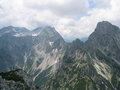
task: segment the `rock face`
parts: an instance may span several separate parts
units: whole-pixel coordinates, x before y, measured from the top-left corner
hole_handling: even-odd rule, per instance
[[[0,71],[6,71],[11,70],[17,68],[21,68],[27,72],[33,79],[35,85],[41,90],[96,90],[120,90],[120,35],[120,29],[117,27],[106,21],[102,21],[104,22],[99,22],[94,32],[91,34],[86,42],[83,42],[78,39],[75,40],[71,43],[66,43],[63,39],[55,29],[49,26],[44,27],[40,27],[32,31],[30,31],[24,28],[13,27],[11,26],[3,28],[0,31]]]
[[[23,38],[25,37],[17,37],[16,35],[20,34],[30,32],[27,29],[23,28],[21,28],[9,26],[9,27],[2,28],[0,31],[0,68],[1,66],[0,70],[1,72],[6,71],[7,71],[11,70],[15,68],[22,67],[24,63],[24,57],[23,57],[25,53],[25,51],[29,51],[29,47],[33,46],[32,45],[31,38],[29,37]]]
[[[63,39],[59,34],[59,33],[55,31],[55,29],[49,26],[43,27],[38,28],[32,31],[26,30],[28,29],[23,28],[8,26],[9,27],[2,28],[0,31],[0,67],[0,72],[3,72],[18,68],[21,68],[27,71],[34,79],[36,83],[36,84],[40,82],[36,82],[36,78],[40,78],[41,80],[41,74],[45,76],[49,73],[51,73],[55,72],[60,65],[62,58],[64,54],[66,45]],[[43,73],[47,71],[47,74],[45,74]]]
[[[99,48],[103,53],[112,58],[117,62],[120,63],[120,58],[119,60],[120,56],[120,30],[117,26],[113,25],[110,23],[106,21],[102,21],[104,22],[99,22],[95,30],[90,36],[87,42],[85,42],[89,45],[88,46],[96,47],[94,48]]]

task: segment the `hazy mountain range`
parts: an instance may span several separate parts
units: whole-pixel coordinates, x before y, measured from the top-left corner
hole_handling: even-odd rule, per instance
[[[0,29],[0,72],[6,72],[18,69],[22,70],[26,72],[22,76],[20,75],[21,78],[25,76],[25,78],[26,78],[30,77],[31,78],[26,80],[22,79],[28,83],[28,84],[24,84],[30,86],[29,88],[23,87],[22,89],[29,90],[34,90],[35,88],[39,90],[120,90],[120,29],[116,26],[106,21],[103,21],[98,23],[96,28],[94,32],[89,36],[88,40],[84,42],[78,39],[77,39],[70,43],[65,42],[63,38],[61,36],[55,29],[55,28],[49,26],[41,27],[31,31],[26,29],[27,28],[20,27],[16,27],[10,26]],[[1,83],[0,81],[0,89],[2,90],[6,87],[5,85],[10,88],[16,85],[13,83],[11,87],[7,84],[4,85],[2,81]],[[11,80],[12,79],[6,79],[6,77],[3,77],[3,74],[0,74],[2,79],[3,78],[7,80],[4,83]],[[29,85],[29,79],[33,83]],[[18,90],[21,90],[19,87],[18,88]],[[13,80],[13,81],[18,82],[18,81]],[[15,90],[17,89],[12,89]]]

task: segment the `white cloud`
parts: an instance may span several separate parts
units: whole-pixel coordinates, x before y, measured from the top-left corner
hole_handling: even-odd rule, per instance
[[[79,38],[88,37],[94,30],[98,22],[103,21],[108,21],[116,25],[120,26],[120,16],[119,18],[120,14],[120,9],[119,4],[120,6],[120,1],[118,0],[116,0],[116,3],[115,0],[109,0],[109,3],[107,3],[111,6],[107,7],[108,6],[104,4],[105,6],[101,8],[96,7],[92,9],[91,8],[88,12],[88,14],[89,15],[85,16],[82,17],[78,20],[71,19],[73,20],[67,19],[69,20],[65,19],[65,21],[61,19],[61,20],[58,24],[57,29],[60,30],[58,31],[62,33],[63,37],[67,37],[68,38],[72,37],[73,38],[77,38],[77,37]]]
[[[0,0],[0,27],[8,26],[9,25],[26,27],[30,29],[32,29],[40,26],[43,25],[49,24],[50,25],[55,26],[56,30],[65,38],[70,38],[68,39],[75,38],[81,38],[89,36],[94,30],[94,29],[96,26],[97,22],[105,20],[112,22],[112,23],[117,25],[120,26],[120,12],[119,14],[120,10],[119,4],[120,6],[120,0]],[[92,2],[94,4],[94,8],[93,6],[89,6],[92,5],[88,2]]]

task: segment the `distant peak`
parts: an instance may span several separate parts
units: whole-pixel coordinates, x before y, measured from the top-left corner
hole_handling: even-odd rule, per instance
[[[82,45],[84,42],[77,38],[78,39],[76,39],[73,41],[72,42],[73,44]]]
[[[23,27],[17,27],[11,26],[7,26],[2,28],[2,29],[13,30],[11,29],[21,30],[19,29],[24,30],[29,30],[27,28]]]
[[[83,42],[79,39],[77,37],[74,41],[73,39],[73,43],[76,42],[82,43],[80,42]]]
[[[8,26],[1,28],[2,29],[11,29],[15,27],[12,26]]]
[[[7,26],[4,28],[14,28],[14,26]]]

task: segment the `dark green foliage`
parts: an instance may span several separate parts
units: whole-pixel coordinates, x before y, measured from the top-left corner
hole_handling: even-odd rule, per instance
[[[75,90],[85,90],[86,88],[86,81],[83,77],[81,80],[80,79],[78,83],[75,87]]]
[[[15,70],[8,72],[4,72],[0,73],[0,76],[3,76],[1,77],[7,80],[19,81],[23,83],[24,83],[24,81],[23,77],[20,76],[15,73],[20,70],[18,69],[19,70]]]
[[[64,56],[64,58],[63,58],[65,63],[69,64],[72,63],[73,63],[74,59],[74,57],[72,56],[66,56],[68,55]]]
[[[19,69],[16,70],[13,70],[8,72],[4,72],[0,73],[0,76],[4,79],[8,81],[15,81],[16,82],[15,86],[19,89],[19,88],[23,88],[25,90],[30,90],[30,87],[32,87],[28,85],[26,81],[25,81],[23,76],[19,75],[20,73],[19,72],[23,73],[21,72],[24,72],[25,75],[25,72],[23,70]],[[18,82],[18,83],[17,84],[17,82]],[[8,82],[8,84],[9,84],[9,83]]]

